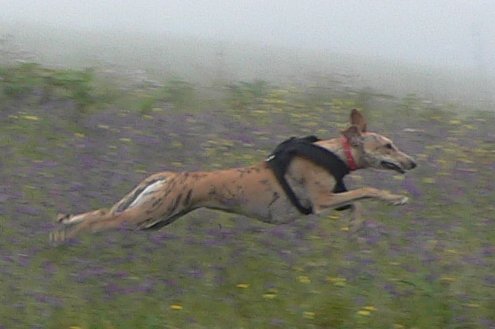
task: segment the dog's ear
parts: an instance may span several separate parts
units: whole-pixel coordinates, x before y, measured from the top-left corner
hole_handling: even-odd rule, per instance
[[[351,112],[350,117],[350,121],[351,125],[355,125],[360,131],[361,132],[366,132],[367,130],[367,124],[366,120],[362,114],[356,109],[353,109]]]
[[[352,125],[345,130],[341,132],[343,136],[345,136],[349,142],[352,146],[356,147],[360,145],[362,141],[360,127],[359,129],[356,125]]]

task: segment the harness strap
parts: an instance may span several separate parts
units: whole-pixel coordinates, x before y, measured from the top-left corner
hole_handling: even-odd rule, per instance
[[[313,211],[312,206],[308,207],[304,207],[300,202],[293,190],[288,183],[285,177],[283,172],[279,170],[274,170],[273,161],[269,161],[268,163],[272,165],[272,169],[279,183],[284,191],[286,195],[294,206],[298,209],[299,212],[305,215],[308,215],[313,213]]]
[[[306,136],[308,137],[297,138],[293,137],[279,144],[271,155],[266,160],[282,188],[291,202],[302,214],[307,215],[313,213],[312,206],[306,208],[302,205],[287,181],[285,175],[289,165],[293,157],[298,156],[303,157],[324,168],[333,176],[336,181],[333,191],[335,193],[339,193],[347,191],[347,189],[342,178],[350,172],[349,167],[338,156],[324,148],[314,144],[312,144],[320,139],[314,136]],[[341,210],[348,209],[350,205],[340,207],[335,210]]]

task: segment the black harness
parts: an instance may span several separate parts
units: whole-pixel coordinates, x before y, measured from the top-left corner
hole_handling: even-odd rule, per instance
[[[266,160],[284,191],[291,202],[301,213],[307,215],[313,213],[312,205],[308,208],[303,206],[286,180],[285,175],[289,165],[293,157],[298,156],[305,158],[322,167],[328,171],[334,178],[336,183],[332,192],[339,193],[347,191],[343,179],[350,171],[345,162],[332,152],[313,143],[320,140],[315,136],[308,136],[299,138],[292,137],[279,144]],[[335,210],[344,210],[350,208],[351,204],[337,208]]]

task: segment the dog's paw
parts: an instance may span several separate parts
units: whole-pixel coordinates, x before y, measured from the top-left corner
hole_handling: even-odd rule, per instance
[[[61,223],[66,223],[71,220],[72,215],[68,214],[58,214],[56,218],[56,222]]]
[[[361,204],[358,202],[356,202],[352,204],[351,212],[351,216],[349,224],[349,234],[351,235],[355,234],[359,231],[364,227],[365,219],[362,213],[363,212]]]
[[[57,229],[49,234],[49,241],[51,245],[56,246],[60,245],[61,244],[67,240],[67,229],[64,227]]]
[[[49,241],[52,246],[57,246],[62,244],[69,240],[73,239],[79,230],[78,224],[70,222],[64,222],[62,221],[53,231],[49,233]]]
[[[389,201],[391,205],[397,206],[404,205],[408,203],[409,199],[407,196],[398,195],[394,195]]]

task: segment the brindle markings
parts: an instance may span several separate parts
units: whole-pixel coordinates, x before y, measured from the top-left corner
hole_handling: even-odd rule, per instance
[[[190,176],[194,179],[196,180],[202,178],[203,178],[208,175],[204,173],[193,172]]]
[[[272,199],[270,203],[269,202],[269,206],[272,206],[280,197],[279,193],[275,192],[273,192],[272,197]]]
[[[180,175],[179,176],[180,178],[179,183],[182,184],[187,180],[190,175],[190,173],[189,172],[185,172]]]
[[[163,197],[159,197],[161,198],[157,198],[152,204],[152,208],[156,208],[163,203],[164,199]]]
[[[143,226],[144,226],[149,223],[153,221],[153,217],[149,217],[151,218],[147,218],[144,220],[138,225]]]
[[[263,179],[259,180],[259,182],[260,183],[265,186],[270,186],[270,181],[267,179]]]
[[[179,194],[179,195],[174,201],[171,206],[170,208],[169,206],[168,212],[171,214],[175,213],[174,212],[177,208],[183,195],[181,194]]]
[[[231,199],[235,198],[237,194],[232,190],[236,190],[234,187],[234,189],[230,189],[227,185],[223,185],[222,188],[225,191],[224,194],[223,198],[226,199]],[[242,187],[238,185],[237,188],[237,191],[242,193]],[[236,181],[232,182],[235,183],[235,182]]]
[[[160,220],[150,226],[141,225],[140,229],[147,230],[158,230],[163,227],[170,224],[171,223],[180,217],[186,214],[192,210],[189,209],[185,209],[170,217],[165,220],[161,221]]]
[[[249,168],[238,168],[237,171],[239,173],[239,177],[241,178],[245,175],[250,174],[252,172],[252,168],[248,167]]]
[[[189,190],[186,195],[186,197],[183,203],[183,204],[185,207],[189,206],[191,199],[192,193],[192,189],[189,189]]]

